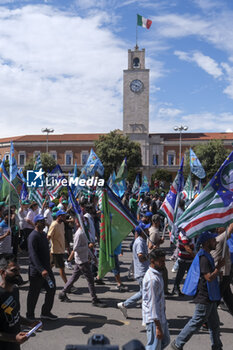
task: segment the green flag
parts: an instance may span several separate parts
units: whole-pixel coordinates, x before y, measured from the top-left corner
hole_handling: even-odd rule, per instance
[[[138,225],[137,221],[133,217],[129,211],[123,206],[121,202],[111,190],[109,187],[108,187],[103,190],[101,203],[101,223],[99,261],[99,266],[98,273],[101,279],[109,271],[111,271],[114,267],[114,250],[122,241],[131,232],[134,227]]]
[[[126,157],[125,157],[120,167],[116,176],[115,181],[116,183],[121,181],[127,177],[127,170]]]
[[[3,201],[3,200],[7,203],[9,203],[9,197],[10,199],[10,204],[12,205],[16,205],[17,209],[19,206],[19,195],[21,187],[19,181],[17,177],[11,182],[10,181],[5,174],[2,174],[2,187],[0,193],[0,200]]]

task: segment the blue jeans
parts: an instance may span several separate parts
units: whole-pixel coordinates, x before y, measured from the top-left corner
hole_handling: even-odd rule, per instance
[[[219,324],[220,324],[217,310],[217,306],[216,302],[212,302],[207,305],[201,304],[196,304],[195,312],[193,316],[180,333],[176,339],[176,344],[178,348],[182,349],[184,345],[192,336],[202,325],[203,323],[208,322],[209,331],[210,333],[210,337],[212,348],[212,350],[222,350],[222,343],[220,339],[220,335]]]
[[[140,289],[139,291],[125,301],[124,300],[123,304],[126,308],[131,305],[136,304],[136,302],[142,299],[142,288],[143,276],[141,277],[136,278],[137,282],[139,283]]]
[[[162,350],[166,348],[169,345],[170,341],[170,336],[167,321],[166,323],[161,325],[162,329],[164,335],[162,340],[159,340],[156,336],[156,326],[154,322],[153,322],[146,324],[147,337],[147,341],[146,350]]]

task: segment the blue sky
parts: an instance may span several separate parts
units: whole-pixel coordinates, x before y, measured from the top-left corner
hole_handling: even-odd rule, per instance
[[[66,0],[29,1],[0,0],[0,136],[4,137],[27,134],[39,134],[44,127],[54,128],[56,133],[82,133],[105,132],[122,127],[122,85],[123,69],[127,69],[127,50],[135,47],[136,13],[153,20],[151,29],[138,28],[138,47],[146,49],[146,65],[150,70],[150,132],[173,132],[173,126],[181,124],[189,126],[189,132],[210,132],[233,131],[233,5],[231,0]]]

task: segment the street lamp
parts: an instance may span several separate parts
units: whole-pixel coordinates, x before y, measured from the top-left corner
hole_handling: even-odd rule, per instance
[[[41,130],[42,132],[47,134],[46,143],[46,153],[48,153],[48,137],[49,133],[53,133],[54,131],[54,129],[50,128],[51,129],[47,128],[42,128]]]
[[[186,131],[188,130],[188,126],[187,126],[179,125],[181,126],[176,126],[173,128],[175,131],[179,131],[180,133],[179,148],[179,163],[181,163],[181,153],[182,137],[182,131]]]

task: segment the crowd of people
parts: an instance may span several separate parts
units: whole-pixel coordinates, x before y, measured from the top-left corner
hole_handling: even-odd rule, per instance
[[[97,297],[95,285],[106,283],[98,276],[98,253],[100,237],[100,213],[97,196],[88,199],[81,197],[79,201],[82,212],[82,222],[76,216],[65,195],[61,195],[59,203],[45,199],[41,209],[36,202],[21,201],[19,209],[14,206],[8,207],[4,202],[0,202],[0,272],[1,276],[0,293],[0,348],[6,350],[18,349],[28,339],[27,334],[19,329],[22,324],[31,327],[35,326],[39,321],[35,314],[37,302],[41,291],[45,292],[44,304],[41,309],[40,319],[56,321],[58,316],[52,313],[56,289],[56,281],[53,270],[57,268],[64,285],[58,296],[60,302],[70,303],[69,293],[78,293],[78,288],[73,286],[82,274],[87,282],[93,306],[103,308],[108,306]],[[165,307],[165,297],[176,295],[182,298],[183,294],[192,295],[196,306],[194,315],[170,346],[174,349],[183,349],[184,345],[200,327],[209,328],[212,350],[224,349],[220,337],[217,307],[226,308],[233,316],[233,297],[231,288],[232,278],[232,257],[228,245],[225,245],[225,228],[204,232],[196,239],[189,239],[183,230],[176,230],[177,244],[172,243],[169,251],[173,248],[174,252],[170,258],[175,260],[172,271],[176,273],[172,290],[168,289],[168,271],[165,264],[167,250],[163,246],[168,230],[159,209],[164,199],[164,191],[160,194],[133,195],[127,190],[122,199],[122,205],[139,221],[132,233],[132,262],[128,272],[128,278],[137,280],[138,291],[123,302],[118,302],[117,307],[127,319],[130,308],[140,301],[142,305],[142,321],[146,328],[147,336],[146,350],[162,350],[170,344],[169,325],[166,318]],[[26,318],[20,316],[19,293],[18,286],[27,283],[20,275],[19,265],[21,253],[28,256],[28,266],[29,282]],[[124,293],[128,288],[121,282],[119,258],[123,250],[120,244],[114,251],[115,268],[112,272],[116,281],[116,290]],[[227,232],[227,239],[232,240],[233,225],[230,225]],[[178,217],[184,211],[184,200],[180,200]],[[66,269],[72,270],[72,275],[67,279]],[[187,275],[183,290],[181,288],[186,271]]]

